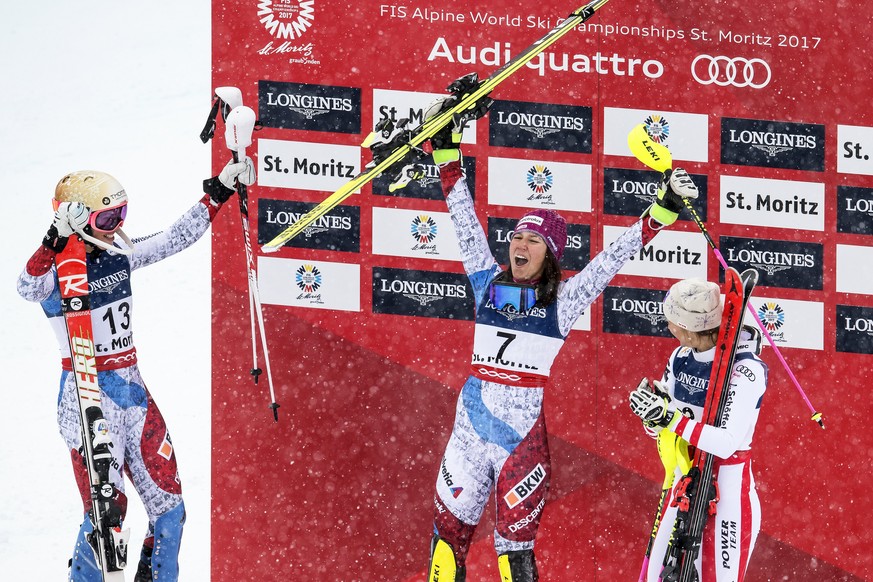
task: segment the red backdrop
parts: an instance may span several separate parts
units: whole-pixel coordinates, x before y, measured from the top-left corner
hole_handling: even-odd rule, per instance
[[[772,350],[764,350],[770,379],[755,437],[755,469],[764,519],[747,580],[857,580],[873,578],[873,559],[868,548],[870,511],[864,469],[873,449],[873,432],[864,428],[873,409],[861,383],[873,353],[865,328],[873,319],[868,267],[845,257],[869,257],[873,178],[864,153],[873,147],[873,126],[864,54],[873,26],[857,4],[834,2],[754,6],[739,2],[654,1],[647,4],[612,0],[583,28],[558,41],[542,70],[523,69],[491,95],[512,110],[580,120],[581,131],[542,145],[525,141],[536,130],[500,128],[494,111],[475,127],[475,143],[463,147],[473,166],[477,210],[482,220],[519,217],[522,201],[496,204],[499,162],[507,159],[524,171],[532,160],[556,166],[555,207],[582,230],[584,260],[604,248],[604,228],[629,226],[646,202],[610,191],[613,180],[645,169],[611,143],[634,118],[671,131],[665,141],[681,164],[704,183],[707,227],[722,246],[740,240],[734,257],[755,257],[766,276],[757,294],[771,303],[760,311],[776,318],[772,331],[793,371],[826,420],[827,431],[818,429]],[[280,250],[261,270],[264,313],[280,417],[273,423],[265,381],[253,385],[244,255],[236,208],[223,210],[213,230],[213,453],[212,580],[422,580],[427,566],[434,482],[470,357],[473,327],[458,305],[435,311],[407,306],[378,287],[385,274],[401,270],[411,277],[464,273],[448,245],[429,257],[386,234],[373,209],[403,210],[434,218],[447,211],[441,198],[376,195],[369,185],[346,201],[345,226]],[[375,109],[406,92],[441,93],[451,80],[474,70],[484,77],[506,50],[515,55],[577,6],[550,0],[522,7],[507,1],[394,5],[373,2],[214,0],[213,5],[213,85],[236,85],[263,122],[248,153],[258,163],[259,183],[249,189],[253,246],[264,244],[268,212],[295,212],[326,197],[335,188],[323,186],[371,129]],[[706,255],[695,264],[676,266],[638,259],[640,274],[623,272],[591,310],[589,328],[572,332],[552,371],[545,403],[555,475],[536,545],[543,580],[636,580],[658,496],[661,470],[655,448],[626,406],[626,396],[642,375],[658,376],[675,342],[633,322],[657,323],[657,313],[622,313],[619,304],[646,306],[685,273],[719,278],[716,260]],[[498,579],[491,537],[493,509],[488,508],[470,554],[467,580]],[[566,195],[557,183],[561,166],[590,168],[591,182]],[[264,273],[276,263],[323,274],[307,291],[292,277]],[[678,247],[695,248],[700,236],[692,222],[678,222]],[[221,134],[213,144],[216,173],[228,158]],[[737,194],[743,187],[756,208],[736,215]],[[803,272],[789,269],[785,262],[806,262]],[[408,97],[423,107],[429,95]],[[360,166],[370,160],[368,151],[360,150]]]

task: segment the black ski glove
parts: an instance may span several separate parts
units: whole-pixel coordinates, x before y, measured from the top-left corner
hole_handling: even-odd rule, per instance
[[[236,191],[236,182],[248,186],[250,186],[255,183],[255,172],[252,160],[247,155],[244,159],[238,162],[230,161],[224,167],[219,175],[203,181],[203,186],[204,192],[209,195],[211,200],[215,203],[220,205],[227,201]]]

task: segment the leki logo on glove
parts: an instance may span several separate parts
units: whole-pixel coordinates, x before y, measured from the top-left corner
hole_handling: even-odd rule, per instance
[[[545,478],[546,474],[544,468],[539,464],[529,473],[504,496],[507,506],[511,509],[517,506],[530,496],[539,486]]]

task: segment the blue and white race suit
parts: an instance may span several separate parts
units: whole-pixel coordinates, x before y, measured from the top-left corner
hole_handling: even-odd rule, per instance
[[[440,165],[443,188],[459,242],[463,264],[473,288],[476,307],[475,329],[471,373],[459,395],[453,429],[436,478],[434,532],[453,546],[458,567],[463,566],[472,536],[493,488],[496,494],[495,546],[497,553],[532,549],[545,502],[551,470],[543,408],[543,393],[552,365],[575,321],[590,307],[622,266],[656,234],[649,217],[639,220],[576,275],[560,283],[556,301],[545,307],[538,305],[521,314],[512,308],[497,311],[489,299],[489,285],[503,270],[490,251],[485,233],[479,221],[458,161]]]
[[[149,530],[143,548],[153,549],[151,562],[154,581],[175,581],[178,577],[178,556],[185,513],[173,444],[162,415],[147,389],[138,369],[132,326],[133,305],[130,278],[133,271],[160,261],[192,245],[206,232],[218,208],[207,195],[166,230],[151,236],[134,240],[134,250],[129,256],[109,251],[88,254],[87,263],[92,323],[103,414],[108,422],[115,460],[110,473],[110,480],[120,493],[117,502],[123,515],[126,511],[123,474],[127,474],[148,512]],[[54,253],[42,245],[29,261],[17,284],[19,294],[28,301],[39,302],[57,337],[62,363],[58,404],[58,427],[71,455],[74,471],[86,515],[78,533],[70,576],[73,581],[102,581],[92,548],[84,538],[93,528],[87,513],[91,508],[90,486],[82,454],[82,437],[76,385],[70,362],[70,350],[61,304]]]

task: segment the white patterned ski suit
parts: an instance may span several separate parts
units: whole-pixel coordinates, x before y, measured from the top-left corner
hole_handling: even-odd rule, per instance
[[[547,307],[536,306],[522,314],[511,308],[497,311],[489,300],[488,289],[494,278],[504,270],[493,257],[483,228],[479,222],[458,161],[440,166],[443,188],[459,242],[463,263],[473,288],[476,307],[475,329],[471,373],[459,395],[453,429],[436,478],[434,532],[454,548],[458,567],[463,567],[472,536],[493,488],[496,494],[495,548],[498,554],[532,549],[545,502],[551,471],[547,436],[542,407],[544,389],[553,362],[574,322],[590,307],[620,268],[656,234],[647,218],[639,220],[576,275],[560,283],[557,300]]]
[[[124,514],[126,507],[123,474],[127,474],[143,503],[149,517],[149,531],[143,546],[154,549],[151,560],[154,581],[175,581],[178,577],[178,554],[185,514],[173,445],[164,421],[139,372],[133,340],[132,320],[133,308],[130,280],[131,272],[164,259],[190,246],[204,234],[218,208],[206,196],[165,231],[134,241],[135,247],[131,256],[106,251],[88,255],[87,262],[92,323],[103,414],[109,425],[115,460],[109,478],[121,494],[118,501]],[[53,252],[41,246],[30,260],[18,280],[18,291],[24,299],[40,303],[57,337],[62,359],[62,369],[58,402],[58,423],[61,435],[70,450],[76,480],[87,514],[78,534],[71,570],[71,581],[102,581],[93,551],[84,536],[93,529],[87,513],[91,508],[88,477],[81,450],[82,438],[75,380],[71,371],[70,350],[63,316]],[[134,552],[129,562],[137,563]]]

